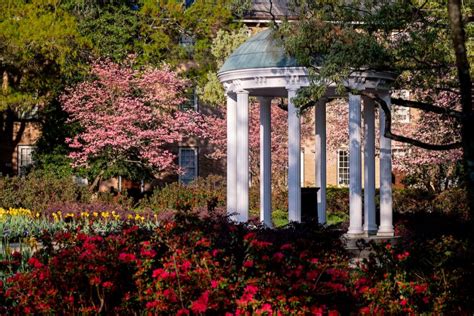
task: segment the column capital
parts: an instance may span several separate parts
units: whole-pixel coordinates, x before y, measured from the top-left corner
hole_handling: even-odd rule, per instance
[[[249,91],[248,90],[238,89],[240,90],[235,90],[235,93],[237,94],[246,95],[244,94],[249,95]]]
[[[287,85],[285,88],[289,91],[296,92],[302,87],[299,85]]]

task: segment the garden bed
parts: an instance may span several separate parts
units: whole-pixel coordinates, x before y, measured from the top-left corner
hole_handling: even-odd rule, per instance
[[[5,275],[0,286],[0,314],[69,314],[73,313],[128,314],[148,312],[154,314],[262,314],[347,314],[357,311],[362,314],[384,313],[439,313],[453,311],[472,311],[469,301],[471,292],[466,280],[470,280],[469,262],[457,263],[458,258],[468,258],[472,253],[467,243],[452,236],[418,242],[414,239],[401,241],[395,245],[389,243],[371,244],[371,257],[353,265],[341,239],[341,232],[314,225],[288,225],[282,228],[271,230],[253,225],[237,225],[228,222],[226,217],[215,213],[178,212],[153,227],[123,220],[118,229],[105,232],[84,231],[80,225],[54,232],[45,232],[37,239],[43,245],[34,255],[15,253],[2,262],[2,271]],[[430,264],[427,258],[436,260],[436,264]]]

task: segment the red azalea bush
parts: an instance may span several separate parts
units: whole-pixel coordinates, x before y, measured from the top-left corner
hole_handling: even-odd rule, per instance
[[[230,224],[224,217],[205,218],[179,213],[175,221],[166,223],[153,233],[140,230],[136,227],[127,228],[120,234],[112,234],[106,237],[85,235],[79,231],[43,237],[43,249],[29,261],[31,272],[18,273],[6,281],[6,289],[1,296],[2,313],[111,313],[128,314],[145,309],[153,313],[201,313],[205,312],[264,313],[271,310],[283,313],[321,311],[338,308],[337,302],[350,301],[350,292],[346,285],[348,278],[346,259],[337,237],[317,229],[299,231],[293,227],[280,232],[262,229],[251,231],[246,226]]]
[[[468,276],[450,268],[470,248],[462,243],[448,238],[425,249],[415,243],[392,245],[374,245],[375,253],[370,259],[359,264],[352,263],[345,251],[338,233],[309,225],[296,225],[277,230],[272,230],[232,224],[224,217],[211,214],[207,217],[179,212],[173,220],[165,223],[154,231],[147,231],[134,226],[126,228],[119,234],[111,234],[107,236],[87,235],[79,231],[43,236],[43,249],[29,260],[30,271],[16,274],[0,286],[0,314],[63,314],[86,313],[119,314],[126,315],[147,312],[151,314],[230,314],[234,315],[345,314],[356,311],[363,314],[392,313],[444,312],[455,306],[462,306],[459,301],[469,297],[471,292],[456,292],[456,276]],[[436,259],[439,265],[429,265],[422,263],[427,257]],[[450,293],[457,293],[457,302]],[[444,274],[444,281],[441,277],[440,268]]]

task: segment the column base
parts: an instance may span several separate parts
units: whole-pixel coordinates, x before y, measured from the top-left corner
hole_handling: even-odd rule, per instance
[[[393,227],[380,227],[377,233],[377,236],[384,237],[393,237],[394,235],[394,231]]]
[[[370,226],[366,227],[364,226],[363,228],[365,235],[373,235],[377,234],[378,230],[377,226],[375,224],[374,226]]]
[[[244,223],[248,222],[248,216],[247,214],[243,214],[236,212],[234,212],[230,217],[231,221],[239,223]]]
[[[378,233],[377,235],[378,231],[376,230],[366,230],[365,229],[364,234],[365,237],[369,237],[378,236]]]
[[[349,238],[353,238],[362,237],[364,234],[364,232],[361,227],[359,228],[353,228],[349,227],[348,232],[346,234]]]

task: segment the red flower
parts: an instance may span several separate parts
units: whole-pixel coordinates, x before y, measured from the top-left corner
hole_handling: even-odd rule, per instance
[[[34,267],[35,268],[40,268],[44,265],[37,259],[38,258],[32,257],[28,260],[28,264]]]
[[[281,262],[283,260],[284,256],[284,254],[280,252],[278,252],[273,255],[273,260],[277,262]]]
[[[248,240],[253,239],[255,238],[256,234],[252,232],[248,233],[243,237],[244,240]]]
[[[148,258],[152,258],[155,257],[156,253],[157,252],[152,249],[142,249],[140,253],[142,257]]]
[[[108,281],[104,282],[103,282],[102,286],[105,288],[110,289],[108,288],[112,288],[113,284],[112,282]]]
[[[324,311],[322,307],[316,307],[316,306],[311,308],[311,314],[315,316],[322,316]]]
[[[306,275],[307,279],[310,280],[315,280],[319,274],[320,273],[316,270],[313,270],[306,273]]]
[[[186,271],[190,269],[192,265],[192,263],[188,260],[186,260],[182,263],[182,267],[184,271]]]
[[[293,248],[292,244],[288,243],[283,244],[280,248],[282,250],[289,250],[293,249]]]
[[[155,269],[152,274],[152,277],[155,278],[159,277],[164,273],[164,269],[160,268],[156,269]]]
[[[89,281],[90,285],[99,285],[101,281],[99,277],[97,276],[93,276]]]
[[[191,310],[195,313],[203,313],[207,310],[209,297],[209,291],[206,290],[206,291],[202,293],[202,294],[197,300],[193,302],[191,306]]]
[[[168,288],[163,291],[163,295],[164,295],[166,299],[173,303],[176,303],[178,300],[176,294],[173,289]]]
[[[338,316],[339,314],[339,312],[335,310],[331,310],[328,312],[328,316]]]
[[[247,285],[244,291],[245,292],[249,294],[254,295],[257,293],[258,289],[257,287],[251,284]]]
[[[152,309],[158,306],[159,304],[159,302],[157,301],[153,301],[151,302],[147,302],[146,305],[146,309]]]
[[[402,299],[400,302],[401,307],[402,306],[405,306],[408,302],[406,299]]]
[[[258,314],[268,313],[268,315],[272,315],[273,311],[271,305],[267,303],[266,303],[260,308],[261,309],[257,311],[257,315]]]
[[[124,261],[122,262],[128,263],[132,262],[136,260],[136,256],[134,254],[130,253],[120,253],[119,256],[119,260]]]
[[[179,316],[185,315],[189,315],[189,310],[185,308],[183,308],[179,310],[178,311],[176,315]]]
[[[202,238],[196,242],[196,246],[210,247],[210,241],[206,238]]]
[[[409,255],[409,252],[407,251],[403,252],[405,253],[399,254],[398,253],[397,258],[399,261],[403,261],[407,259]]]
[[[363,307],[359,309],[359,313],[362,314],[371,314],[371,310],[370,307]]]
[[[427,284],[423,284],[419,285],[415,285],[414,287],[415,293],[419,294],[422,293],[423,293],[428,290],[426,289],[428,288]]]
[[[17,252],[19,251],[14,251],[12,254],[13,259],[17,260],[21,259],[22,256],[21,253]]]
[[[249,260],[248,260],[244,262],[243,265],[244,267],[249,268],[253,267],[254,263],[253,261]]]

